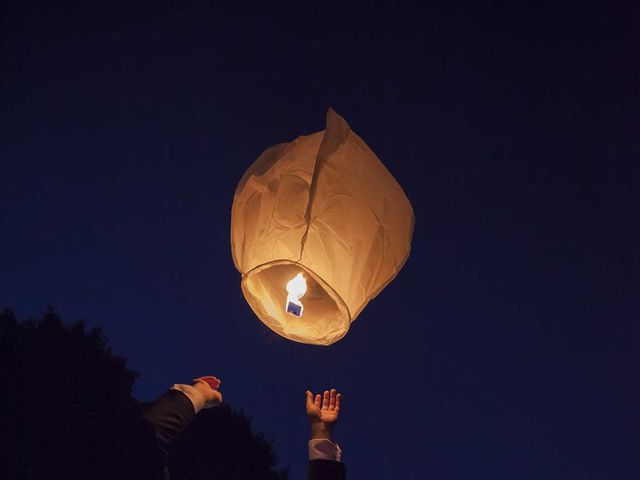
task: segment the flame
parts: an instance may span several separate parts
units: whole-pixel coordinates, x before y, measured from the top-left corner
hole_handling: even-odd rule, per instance
[[[286,288],[288,293],[287,297],[287,301],[285,305],[285,311],[289,314],[299,318],[303,315],[304,307],[300,300],[301,297],[306,293],[307,289],[306,281],[302,273],[299,273],[287,283]]]
[[[306,281],[302,273],[298,273],[295,277],[288,282],[286,286],[286,289],[289,295],[297,300],[298,300],[304,296],[307,290],[307,286]]]

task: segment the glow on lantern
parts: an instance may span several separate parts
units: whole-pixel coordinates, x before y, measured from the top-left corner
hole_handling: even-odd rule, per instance
[[[288,313],[297,317],[301,317],[304,309],[303,305],[299,299],[303,297],[307,290],[307,286],[306,281],[302,273],[299,273],[287,283],[286,288],[288,294],[285,309]]]
[[[341,339],[368,304],[396,277],[409,256],[414,224],[413,208],[402,188],[376,155],[336,112],[329,108],[325,130],[301,136],[290,142],[268,147],[243,175],[235,192],[231,216],[231,248],[235,266],[242,275],[241,287],[244,297],[260,321],[285,338],[307,344],[330,345]],[[303,321],[302,295],[306,295]],[[308,293],[297,285],[307,283]],[[397,324],[390,321],[389,328],[400,328]]]

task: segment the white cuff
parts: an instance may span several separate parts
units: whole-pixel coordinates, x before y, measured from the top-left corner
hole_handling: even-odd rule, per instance
[[[196,415],[201,409],[205,408],[205,400],[201,393],[197,389],[190,385],[182,384],[175,384],[170,388],[173,390],[177,390],[181,392],[189,398],[193,405]]]
[[[339,446],[326,439],[313,439],[308,441],[309,455],[309,460],[319,460],[317,459],[325,460],[342,461],[342,452]]]

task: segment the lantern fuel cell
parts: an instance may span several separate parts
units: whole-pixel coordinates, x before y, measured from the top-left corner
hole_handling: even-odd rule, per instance
[[[302,316],[303,308],[304,308],[302,304],[298,302],[296,302],[288,298],[286,308],[287,313],[288,313],[297,317],[301,317]]]
[[[287,293],[286,312],[297,317],[301,317],[303,312],[304,308],[300,300],[307,290],[307,285],[302,273],[298,273],[294,278],[287,283],[286,287]]]
[[[234,264],[242,276],[241,286],[244,297],[257,317],[272,330],[285,338],[307,344],[330,345],[341,339],[368,304],[395,278],[409,256],[414,220],[413,209],[402,188],[367,144],[354,132],[340,115],[329,108],[325,130],[267,148],[244,174],[236,188],[231,215],[231,247]],[[305,296],[299,288],[303,280],[308,290]],[[391,119],[380,119],[383,125]],[[290,290],[286,285],[295,280]]]

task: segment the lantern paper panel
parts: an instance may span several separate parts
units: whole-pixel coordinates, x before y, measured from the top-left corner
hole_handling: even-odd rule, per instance
[[[251,308],[266,325],[284,337],[303,343],[329,345],[342,338],[362,310],[396,275],[408,258],[414,222],[412,207],[401,187],[363,140],[354,133],[343,118],[329,109],[326,130],[297,138],[293,142],[274,146],[268,149],[250,166],[237,187],[232,210],[231,245],[235,265],[242,275],[242,291]],[[288,282],[300,275],[306,283],[303,296],[299,299],[287,291]]]

